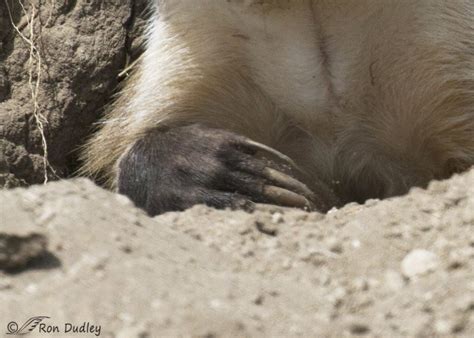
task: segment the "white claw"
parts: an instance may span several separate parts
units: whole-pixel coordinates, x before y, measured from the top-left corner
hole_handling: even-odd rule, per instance
[[[282,187],[303,195],[309,199],[314,199],[314,194],[307,186],[296,179],[278,170],[274,169],[270,167],[266,167],[263,171],[264,176],[271,181],[275,182],[278,185]]]
[[[273,186],[265,186],[263,192],[264,196],[268,198],[274,202],[279,205],[290,207],[294,207],[301,208],[305,210],[313,210],[314,208],[313,204],[309,200],[303,196],[288,190],[279,187]]]
[[[264,151],[273,155],[290,165],[296,169],[301,170],[292,159],[280,152],[268,146],[250,139],[247,139],[246,142],[247,144],[256,148],[257,149]]]

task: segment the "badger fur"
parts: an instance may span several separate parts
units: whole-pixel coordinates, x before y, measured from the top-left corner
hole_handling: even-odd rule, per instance
[[[153,12],[149,25],[145,51],[120,96],[109,110],[98,131],[87,143],[83,151],[84,174],[104,178],[109,187],[127,195],[138,205],[153,215],[172,210],[182,210],[200,202],[216,207],[251,207],[254,202],[268,203],[322,210],[350,201],[363,201],[369,198],[382,198],[406,193],[411,186],[425,186],[430,180],[444,178],[474,165],[474,0],[310,0],[294,1],[272,0],[152,0]]]

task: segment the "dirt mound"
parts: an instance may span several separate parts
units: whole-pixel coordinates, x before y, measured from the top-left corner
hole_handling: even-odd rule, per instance
[[[100,324],[101,337],[149,337],[170,335],[214,337],[229,336],[341,336],[345,335],[392,336],[470,336],[474,330],[474,170],[444,182],[433,182],[428,190],[414,189],[409,195],[384,201],[370,201],[363,205],[352,204],[324,215],[261,205],[254,213],[219,211],[200,206],[182,213],[170,213],[151,219],[131,204],[127,198],[102,190],[89,181],[81,179],[1,192],[0,265],[3,270],[0,277],[0,328],[4,331],[12,320],[20,325],[32,316],[42,316],[43,330],[56,327],[59,332],[50,336],[65,336],[70,325],[95,333]],[[40,325],[33,331],[39,335]]]
[[[145,15],[145,0],[105,1],[91,1],[87,0],[67,1],[62,0],[52,1],[34,0],[30,1],[2,0],[0,4],[0,186],[10,187],[44,182],[46,173],[49,180],[67,176],[77,167],[77,148],[91,131],[93,122],[97,121],[122,77],[118,76],[127,63],[139,53],[139,43]],[[46,150],[49,166],[43,156]]]

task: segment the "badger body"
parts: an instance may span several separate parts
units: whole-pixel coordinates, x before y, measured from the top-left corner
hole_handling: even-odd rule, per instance
[[[430,180],[443,178],[474,165],[474,1],[392,0],[309,0],[305,1],[255,0],[202,1],[184,0],[152,0],[154,11],[149,23],[145,51],[119,98],[108,111],[101,128],[88,142],[83,153],[84,173],[104,178],[108,186],[128,196],[151,214],[184,209],[198,203],[219,207],[245,207],[250,201],[309,207],[324,210],[349,201],[388,197],[405,193],[411,186],[425,186]],[[262,149],[290,162],[290,169],[286,170],[275,160],[265,161],[255,154]]]

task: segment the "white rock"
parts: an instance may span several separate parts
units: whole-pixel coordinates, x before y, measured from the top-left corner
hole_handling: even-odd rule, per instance
[[[278,212],[277,212],[272,215],[272,222],[276,224],[279,224],[284,222],[284,219],[282,214]]]
[[[452,328],[452,324],[448,321],[444,320],[437,320],[434,326],[437,333],[441,335],[446,335],[450,333]]]
[[[354,239],[351,243],[352,247],[357,249],[360,248],[361,244],[360,240],[356,239]]]
[[[437,255],[432,252],[426,250],[420,249],[413,250],[405,256],[401,264],[401,270],[403,275],[408,278],[412,278],[417,276],[422,275],[435,270],[439,263]]]

